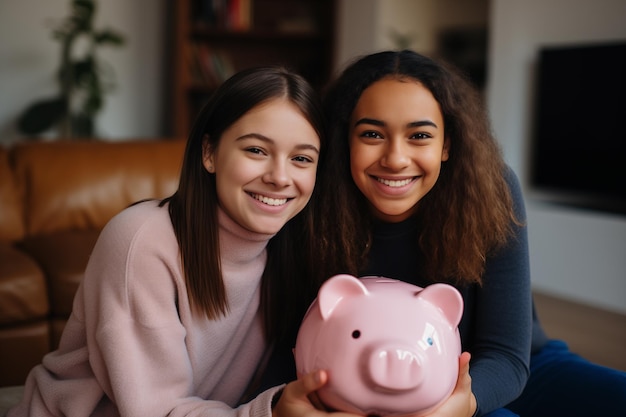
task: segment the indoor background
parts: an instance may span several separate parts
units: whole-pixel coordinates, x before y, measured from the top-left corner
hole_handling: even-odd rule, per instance
[[[460,31],[472,39],[470,49],[484,58],[482,71],[479,75],[495,133],[501,144],[506,159],[523,181],[527,202],[533,287],[540,292],[626,315],[626,215],[546,203],[535,197],[528,185],[528,163],[532,121],[532,95],[537,51],[544,46],[626,40],[626,2],[622,0],[470,0],[461,2],[451,0],[337,0],[334,27],[333,70],[337,70],[356,55],[398,46],[398,36],[417,52],[435,55],[442,53],[442,34]],[[170,105],[172,28],[170,3],[164,0],[108,0],[99,2],[97,26],[110,26],[124,34],[128,42],[121,48],[103,48],[101,55],[115,70],[117,87],[106,99],[106,105],[97,122],[101,137],[108,140],[166,137],[172,135],[167,116],[172,110]],[[55,93],[56,85],[53,76],[59,57],[58,45],[50,38],[51,27],[68,13],[69,0],[0,0],[0,145],[8,145],[22,139],[15,126],[16,118],[30,102]]]

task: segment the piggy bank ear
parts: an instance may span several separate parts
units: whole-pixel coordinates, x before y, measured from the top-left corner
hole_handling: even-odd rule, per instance
[[[427,300],[440,309],[446,318],[452,325],[457,326],[459,325],[463,312],[463,300],[461,295],[457,289],[450,285],[442,283],[436,283],[428,286],[418,293],[418,297]]]
[[[323,320],[327,320],[331,315],[336,306],[344,299],[368,294],[366,287],[355,276],[344,274],[340,274],[329,278],[321,287],[318,295],[318,299],[320,310]]]

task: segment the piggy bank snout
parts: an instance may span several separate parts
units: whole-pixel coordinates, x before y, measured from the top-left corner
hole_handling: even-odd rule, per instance
[[[415,389],[421,384],[424,378],[424,373],[422,367],[422,359],[412,347],[395,344],[385,344],[374,347],[368,356],[367,361],[366,372],[375,386],[377,391],[396,392],[401,392]]]

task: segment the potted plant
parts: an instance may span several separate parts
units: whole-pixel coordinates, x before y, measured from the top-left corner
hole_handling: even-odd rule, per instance
[[[96,57],[97,49],[102,46],[123,46],[124,40],[122,35],[111,29],[98,30],[94,28],[94,18],[97,9],[95,0],[71,0],[71,14],[54,28],[52,35],[54,40],[60,42],[61,46],[60,66],[56,75],[59,86],[59,95],[42,99],[28,106],[18,120],[17,126],[21,133],[31,136],[36,136],[54,127],[58,127],[60,136],[64,138],[91,138],[95,136],[95,116],[104,107],[104,94],[114,86],[114,75],[112,69]],[[82,51],[76,51],[77,45],[81,46]]]

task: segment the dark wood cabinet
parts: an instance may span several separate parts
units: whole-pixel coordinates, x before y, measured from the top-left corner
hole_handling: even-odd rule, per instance
[[[171,60],[172,68],[170,129],[175,137],[186,137],[197,114],[217,85],[236,71],[259,65],[276,64],[284,65],[300,73],[320,90],[331,77],[333,65],[334,30],[336,13],[334,0],[178,0],[172,5],[173,37]]]

